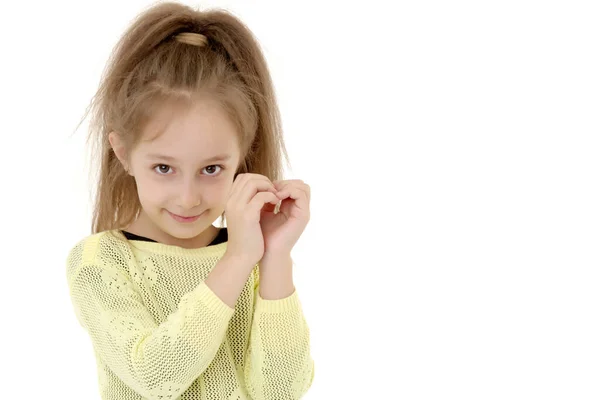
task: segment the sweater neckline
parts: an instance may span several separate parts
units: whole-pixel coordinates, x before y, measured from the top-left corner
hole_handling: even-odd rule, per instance
[[[219,255],[223,253],[227,247],[228,233],[226,228],[220,228],[219,234],[217,236],[209,245],[198,248],[186,248],[175,245],[164,244],[151,239],[128,232],[120,229],[116,229],[117,234],[125,240],[128,241],[131,246],[144,251],[175,255],[190,256],[202,254],[207,255]]]

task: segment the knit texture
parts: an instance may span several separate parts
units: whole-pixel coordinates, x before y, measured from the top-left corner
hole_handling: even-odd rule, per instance
[[[100,395],[105,400],[177,399],[186,400],[272,400],[300,399],[313,383],[314,362],[310,354],[309,329],[303,314],[297,291],[287,298],[275,300],[261,299],[259,292],[259,265],[254,267],[233,309],[221,300],[203,281],[226,251],[227,242],[196,249],[188,249],[165,244],[126,239],[120,231],[114,230],[91,235],[81,240],[71,250],[65,263],[70,296],[76,317],[91,339],[97,363]]]

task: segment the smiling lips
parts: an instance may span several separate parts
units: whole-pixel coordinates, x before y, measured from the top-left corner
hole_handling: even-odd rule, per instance
[[[195,216],[189,217],[185,217],[174,214],[169,211],[168,210],[169,213],[176,221],[181,222],[193,222],[199,218],[202,214]]]

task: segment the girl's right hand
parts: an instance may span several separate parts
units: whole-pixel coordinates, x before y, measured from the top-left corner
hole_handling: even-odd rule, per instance
[[[225,211],[228,233],[228,243],[225,255],[240,259],[253,266],[260,261],[264,254],[264,241],[260,224],[261,210],[269,203],[276,205],[280,200],[276,195],[277,191],[271,181],[265,176],[260,174],[244,173],[237,176],[234,182],[225,207]]]

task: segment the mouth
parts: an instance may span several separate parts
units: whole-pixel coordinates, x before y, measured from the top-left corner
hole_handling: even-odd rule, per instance
[[[186,217],[187,216],[182,216],[175,214],[174,214],[167,210],[167,211],[171,216],[174,219],[179,222],[193,222],[197,220],[204,212],[200,214],[199,215]]]

